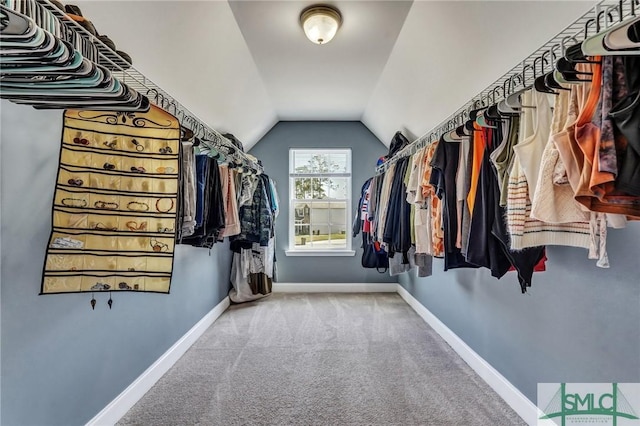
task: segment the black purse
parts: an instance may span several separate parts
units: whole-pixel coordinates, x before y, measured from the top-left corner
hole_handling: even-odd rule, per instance
[[[385,250],[379,247],[378,243],[374,243],[370,241],[368,234],[363,232],[363,253],[361,263],[364,268],[375,268],[380,273],[385,273],[388,269],[389,266],[388,255]]]

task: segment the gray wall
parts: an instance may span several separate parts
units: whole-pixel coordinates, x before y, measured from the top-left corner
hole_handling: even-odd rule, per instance
[[[287,257],[284,252],[288,247],[289,196],[288,192],[289,148],[352,148],[352,210],[356,208],[361,188],[366,179],[374,175],[377,159],[389,150],[361,123],[348,121],[326,122],[300,121],[298,122],[279,122],[250,150],[251,154],[257,156],[262,162],[270,177],[276,181],[280,202],[280,214],[276,226],[276,250],[278,281],[292,283],[353,283],[398,282],[394,277],[390,277],[388,273],[380,274],[374,270],[361,268],[361,235],[352,240],[352,248],[357,251],[355,257]]]
[[[414,274],[407,273],[400,276],[400,283],[425,306],[532,401],[536,403],[536,387],[538,382],[640,382],[640,289],[638,274],[640,224],[631,222],[626,230],[609,230],[608,251],[611,264],[610,270],[597,268],[594,261],[586,260],[586,250],[561,247],[548,247],[547,272],[535,273],[531,290],[526,295],[522,295],[514,273],[510,272],[500,280],[493,279],[487,270],[457,270],[442,272],[443,264],[441,260],[434,261],[434,276],[417,279]]]
[[[106,294],[96,294],[97,304],[94,312],[89,305],[91,294],[39,295],[42,266],[51,224],[51,206],[57,167],[62,121],[61,111],[36,111],[30,107],[13,105],[3,99],[1,119],[1,236],[2,240],[1,303],[1,400],[3,425],[76,425],[86,423],[134,380],[187,331],[228,294],[231,256],[227,243],[215,246],[212,251],[181,246],[176,249],[171,294],[113,293],[113,310],[108,310]]]

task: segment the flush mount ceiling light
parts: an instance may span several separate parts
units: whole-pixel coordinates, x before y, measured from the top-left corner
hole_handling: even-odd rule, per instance
[[[300,22],[308,39],[314,43],[321,45],[327,43],[332,40],[342,22],[341,13],[336,9],[327,5],[313,5],[303,10],[300,16]]]

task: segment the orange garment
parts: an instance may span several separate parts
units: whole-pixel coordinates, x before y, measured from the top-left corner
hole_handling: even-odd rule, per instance
[[[608,171],[600,171],[600,162],[601,130],[591,121],[601,94],[603,72],[600,57],[595,57],[599,62],[593,66],[593,71],[591,90],[584,108],[581,112],[576,123],[575,136],[576,143],[584,155],[584,160],[579,184],[575,196],[576,200],[590,210],[595,212],[626,215],[628,220],[640,220],[640,197],[630,196],[625,193],[615,189],[615,174]],[[627,144],[622,135],[618,135],[615,141],[608,141],[617,144]],[[613,90],[610,86],[604,90]]]
[[[468,204],[470,214],[473,215],[475,201],[479,178],[480,170],[486,145],[486,140],[485,135],[480,126],[474,122],[473,150],[471,182],[470,188],[467,197],[467,206]]]
[[[584,164],[584,153],[576,140],[576,128],[581,118],[584,126],[586,117],[585,111],[590,108],[592,116],[594,106],[587,108],[590,104],[589,100],[591,93],[591,82],[585,82],[572,87],[572,98],[570,108],[575,108],[578,112],[576,122],[570,125],[562,132],[554,136],[554,141],[558,150],[561,161],[565,168],[568,181],[572,189],[575,196],[584,185],[582,183],[582,172]],[[577,71],[584,72],[591,72],[598,73],[597,69],[592,69],[592,64],[585,64],[581,63],[576,65]],[[586,149],[587,142],[583,143],[583,149]],[[597,104],[597,99],[591,102]]]
[[[601,94],[602,82],[602,66],[600,57],[595,57],[593,61],[598,61],[592,67],[592,80],[589,94],[579,115],[575,127],[574,142],[583,154],[581,172],[575,195],[576,200],[589,209],[593,197],[602,200],[606,192],[612,192],[614,188],[615,174],[608,172],[600,171],[599,164],[600,129],[592,121]]]
[[[424,173],[422,178],[421,187],[422,193],[424,197],[429,203],[431,216],[432,256],[437,257],[444,257],[444,233],[442,221],[442,201],[437,197],[434,189],[430,183],[430,179],[432,171],[431,161],[434,155],[439,142],[435,141],[426,148],[426,153],[424,157]]]
[[[430,179],[432,172],[431,161],[439,142],[435,141],[425,148],[426,151],[424,157],[423,170],[424,170],[420,186],[422,193],[423,197],[428,197],[435,196],[435,192],[433,188],[430,183]]]

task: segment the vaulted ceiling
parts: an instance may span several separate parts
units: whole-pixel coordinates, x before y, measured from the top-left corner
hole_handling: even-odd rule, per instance
[[[249,150],[278,120],[361,120],[383,143],[388,144],[395,131],[401,130],[411,139],[422,135],[584,13],[594,3],[579,1],[327,1],[341,10],[343,25],[333,41],[323,46],[314,45],[306,39],[298,22],[300,12],[313,1],[231,0],[227,1],[118,1],[84,0],[75,2],[100,33],[108,35],[119,48],[131,56],[136,67],[217,131],[233,133]]]

